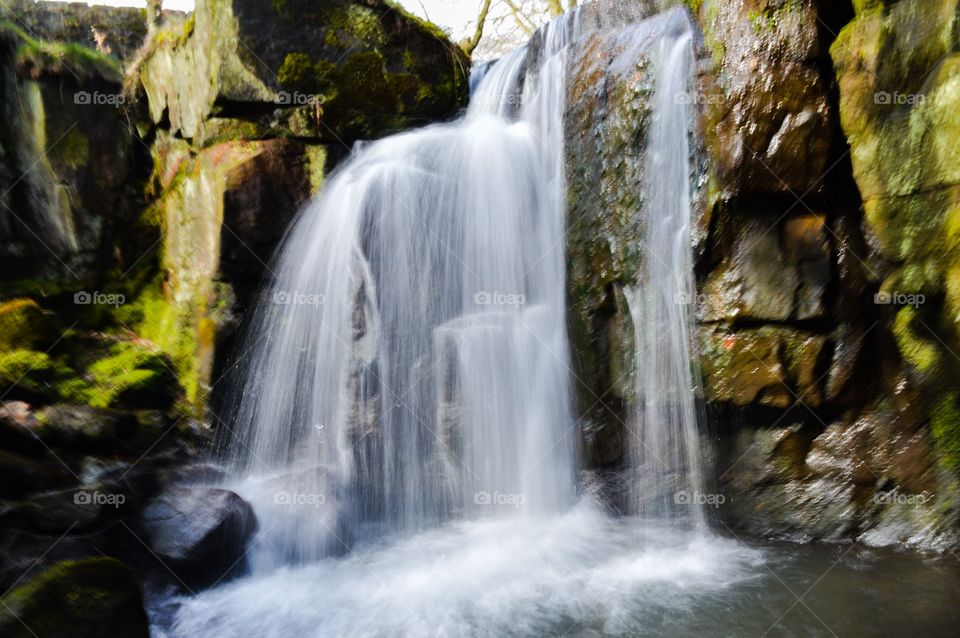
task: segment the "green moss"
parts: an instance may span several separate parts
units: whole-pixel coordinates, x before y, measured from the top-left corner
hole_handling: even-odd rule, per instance
[[[134,344],[130,342],[119,342],[108,351],[107,356],[95,362],[88,368],[87,373],[92,387],[87,402],[90,406],[103,408],[116,407],[138,407],[146,405],[169,404],[171,392],[175,387],[176,382],[169,362],[163,354],[144,345]]]
[[[936,404],[931,413],[931,429],[940,461],[944,469],[956,476],[960,476],[960,402],[956,393],[949,393]]]
[[[54,342],[56,332],[51,314],[46,312],[33,299],[15,299],[0,304],[0,350],[6,350],[22,348],[30,349],[48,346]]]
[[[21,42],[14,55],[16,68],[34,78],[48,73],[59,74],[66,72],[81,79],[86,79],[99,77],[117,82],[122,78],[119,63],[108,55],[75,43],[50,42],[33,39],[15,24],[5,21],[0,23],[0,31],[12,32]]]
[[[79,561],[64,561],[55,565],[30,582],[18,586],[3,597],[0,607],[0,635],[10,638],[30,638],[60,636],[70,636],[74,638],[93,638],[106,635],[127,636],[134,638],[147,638],[149,632],[139,584],[129,568],[113,558],[95,558]]]
[[[16,387],[31,394],[49,397],[55,397],[57,380],[61,375],[61,370],[47,353],[23,349],[19,349],[0,354],[0,387],[4,393],[9,392],[11,388]]]
[[[325,60],[314,61],[305,53],[292,52],[287,54],[277,74],[279,83],[286,89],[307,94],[322,96],[326,100],[332,99],[336,95],[337,71],[335,64]]]
[[[77,127],[73,127],[62,137],[60,142],[51,149],[49,155],[51,159],[55,164],[68,170],[75,170],[87,166],[90,159],[90,145],[87,136]]]
[[[909,306],[899,309],[894,321],[893,330],[900,352],[909,363],[922,373],[931,373],[939,369],[942,354],[936,343],[925,337],[917,326],[918,312],[916,308]]]

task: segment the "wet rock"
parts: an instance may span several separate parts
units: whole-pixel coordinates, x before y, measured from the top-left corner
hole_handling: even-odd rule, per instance
[[[723,258],[708,274],[703,284],[698,319],[707,322],[765,321],[770,322],[799,321],[824,318],[828,312],[826,297],[832,283],[831,248],[823,215],[812,214],[792,216],[786,219],[765,220],[755,211],[745,211],[724,217],[723,241],[729,243],[729,247],[716,247]],[[719,231],[714,238],[720,240]]]
[[[699,334],[704,381],[708,400],[742,406],[757,404],[773,407],[785,408],[798,401],[812,407],[821,405],[827,338],[808,332],[786,328],[770,327],[732,331],[716,326],[700,326]]]
[[[146,533],[146,539],[151,549],[165,565],[190,586],[211,585],[245,568],[243,560],[247,543],[257,528],[257,521],[250,505],[233,492],[219,489],[174,487],[164,491],[144,508],[141,524]]]
[[[119,561],[109,558],[93,558],[89,560],[60,562],[29,582],[18,586],[2,598],[3,608],[0,612],[0,633],[11,638],[27,638],[67,636],[82,638],[149,637],[149,629],[139,582],[130,569]]]
[[[725,199],[752,193],[795,193],[798,197],[816,188],[826,167],[830,149],[831,115],[828,96],[829,85],[818,67],[818,60],[824,52],[816,10],[812,1],[784,3],[773,0],[754,2],[742,0],[707,0],[701,12],[706,44],[711,53],[716,75],[707,76],[702,83],[701,93],[710,96],[706,101],[704,129],[718,190]],[[716,77],[719,92],[710,86]]]
[[[239,302],[243,307],[260,283],[275,248],[296,214],[312,195],[320,190],[328,164],[327,147],[320,145],[307,145],[289,140],[277,139],[258,144],[258,153],[248,161],[233,168],[226,177],[226,186],[223,196],[223,228],[221,236],[220,279],[229,282],[240,298]]]

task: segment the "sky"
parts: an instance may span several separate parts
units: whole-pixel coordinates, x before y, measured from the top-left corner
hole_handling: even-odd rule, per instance
[[[478,13],[483,0],[398,0],[410,12],[429,19],[449,32],[456,41],[464,37],[472,30],[472,24]],[[86,4],[98,4],[118,6],[127,6],[146,7],[146,0],[87,0]],[[188,11],[193,9],[194,0],[165,0],[163,6],[167,9]]]

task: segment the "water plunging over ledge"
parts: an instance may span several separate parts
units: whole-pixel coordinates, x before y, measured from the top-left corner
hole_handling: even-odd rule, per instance
[[[563,110],[566,45],[577,30],[577,12],[545,27],[539,65],[524,72],[524,49],[493,66],[478,83],[470,110],[460,121],[385,139],[364,147],[330,178],[321,196],[304,210],[281,248],[274,282],[252,324],[250,369],[232,430],[240,434],[228,446],[233,471],[245,484],[239,490],[253,502],[267,539],[252,555],[259,570],[293,562],[307,562],[346,551],[362,528],[379,527],[382,533],[409,533],[455,519],[560,513],[574,504],[576,467],[565,317]]]

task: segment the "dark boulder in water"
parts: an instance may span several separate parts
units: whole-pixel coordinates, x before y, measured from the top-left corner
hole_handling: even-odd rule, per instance
[[[190,588],[214,584],[242,570],[246,544],[259,526],[252,507],[234,492],[209,488],[177,488],[167,489],[147,505],[142,514],[142,523],[147,535],[146,540],[155,556],[186,585]]]

